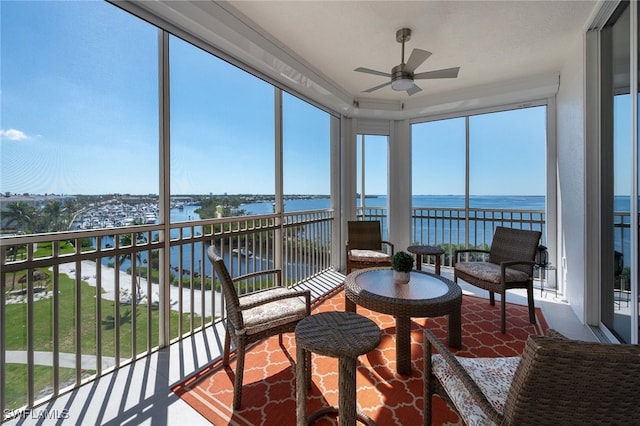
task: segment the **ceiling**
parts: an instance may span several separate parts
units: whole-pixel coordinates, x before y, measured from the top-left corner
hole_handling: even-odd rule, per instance
[[[529,76],[560,72],[567,49],[577,46],[575,42],[583,34],[596,3],[591,1],[312,1],[229,1],[231,6],[251,20],[257,26],[327,78],[357,99],[405,100],[409,97],[406,92],[394,91],[388,86],[369,94],[362,91],[387,81],[385,77],[353,72],[356,67],[364,67],[387,72],[401,61],[401,45],[394,37],[399,28],[411,28],[412,39],[406,43],[406,58],[414,47],[429,51],[433,54],[415,72],[421,72],[460,66],[460,71],[457,79],[415,80],[423,90],[410,98],[428,97],[439,93],[498,83]]]
[[[259,1],[241,0],[219,1],[153,1],[109,0],[163,25],[189,39],[239,65],[256,71],[260,75],[312,101],[345,115],[400,119],[493,105],[502,105],[553,96],[558,89],[563,60],[574,49],[582,49],[582,39],[601,2],[576,0],[444,1],[346,1],[336,0],[314,1]],[[415,80],[422,90],[410,97],[405,91],[394,91],[388,86],[368,94],[363,91],[388,81],[387,77],[354,72],[354,68],[363,67],[388,73],[401,62],[401,44],[396,41],[396,31],[402,28],[412,29],[412,37],[406,44],[405,59],[415,47],[433,54],[416,69],[417,73],[460,66],[459,76],[454,79]]]

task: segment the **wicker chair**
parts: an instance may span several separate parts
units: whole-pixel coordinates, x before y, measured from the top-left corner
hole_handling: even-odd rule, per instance
[[[460,278],[472,285],[489,291],[490,305],[495,305],[495,293],[499,293],[501,297],[501,332],[506,334],[506,291],[510,289],[523,288],[527,290],[530,323],[535,324],[535,315],[533,291],[533,270],[535,263],[535,256],[541,235],[540,231],[533,231],[502,227],[497,227],[494,234],[490,250],[471,249],[455,250],[453,261],[455,283]],[[481,261],[459,262],[459,255],[464,253],[489,254],[488,261]]]
[[[380,221],[348,221],[348,239],[346,243],[346,273],[349,274],[354,269],[389,266],[391,265],[391,257],[394,253],[394,247],[392,243],[382,240]],[[386,247],[388,252],[382,249]]]
[[[237,350],[237,364],[234,382],[234,392],[233,409],[240,409],[241,403],[245,353],[247,345],[278,334],[282,346],[282,333],[294,332],[296,326],[299,321],[310,314],[310,291],[296,291],[280,286],[281,280],[281,270],[275,269],[251,273],[232,279],[224,263],[223,258],[219,256],[213,244],[208,249],[208,256],[221,282],[227,310],[227,315],[223,364],[229,366],[230,336]],[[270,276],[276,280],[276,286],[239,297],[234,283],[261,276]]]
[[[492,424],[501,425],[576,425],[640,424],[640,411],[637,407],[637,399],[640,394],[640,345],[607,344],[569,340],[550,329],[546,336],[528,336],[522,357],[492,358],[467,358],[454,356],[432,332],[425,330],[424,350],[425,354],[424,425],[430,425],[432,413],[432,396],[436,394],[443,398],[461,417],[467,426]],[[433,348],[437,348],[438,354],[432,354]]]

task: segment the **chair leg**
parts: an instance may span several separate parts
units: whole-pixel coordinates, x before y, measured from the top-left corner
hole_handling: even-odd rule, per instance
[[[529,315],[530,323],[532,324],[536,324],[535,311],[534,299],[533,290],[533,285],[531,282],[527,287],[528,301]]]
[[[241,405],[242,393],[243,377],[244,369],[245,351],[245,347],[244,343],[239,343],[237,350],[237,361],[235,374],[234,387],[234,391],[233,406],[234,410],[240,409]]]
[[[501,295],[501,331],[504,335],[506,332],[506,291],[503,290],[503,291]]]
[[[228,327],[225,327],[225,337],[224,346],[223,361],[223,365],[228,366],[229,364],[230,344],[230,333]]]
[[[432,373],[431,357],[432,355],[431,344],[427,341],[424,346],[424,374],[423,385],[424,405],[423,426],[432,426],[432,387],[431,380],[433,380]]]
[[[490,305],[493,306],[495,306],[495,296],[494,292],[490,291],[489,294]]]

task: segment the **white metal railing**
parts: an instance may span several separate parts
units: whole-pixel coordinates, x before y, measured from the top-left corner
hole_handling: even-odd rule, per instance
[[[451,266],[453,253],[457,248],[466,247],[489,247],[496,227],[501,226],[538,230],[543,233],[543,244],[545,239],[546,221],[544,210],[500,209],[489,209],[469,208],[468,212],[463,208],[433,207],[412,208],[411,244],[441,246],[445,251],[443,265]],[[366,207],[365,209],[359,208],[358,217],[364,220],[378,220],[382,221],[383,238],[386,238],[387,209],[383,207]],[[429,258],[422,261],[430,261]]]
[[[451,266],[453,253],[458,248],[474,247],[486,248],[490,246],[496,227],[499,226],[542,231],[542,244],[545,240],[546,222],[544,210],[500,209],[469,208],[468,212],[463,208],[414,208],[412,215],[412,243],[419,244],[441,246],[445,251],[443,265]]]
[[[282,266],[284,283],[291,285],[307,280],[333,267],[331,249],[334,218],[331,210],[313,211],[180,222],[168,226],[170,237],[165,241],[160,238],[165,229],[163,225],[153,225],[0,238],[0,307],[0,365],[0,410],[4,419],[13,410],[30,407],[150,353],[159,346],[161,323],[167,315],[169,340],[175,340],[200,330],[224,316],[224,304],[218,291],[206,253],[208,244],[216,244],[225,259],[232,276]],[[497,225],[545,231],[545,216],[543,211],[492,209],[470,209],[466,216],[464,209],[444,208],[413,208],[411,244],[439,245],[446,249],[445,265],[450,265],[451,255],[457,246],[488,246]],[[616,213],[616,238],[623,242],[616,249],[628,254],[625,242],[629,236],[629,213]],[[381,220],[386,230],[387,213],[385,208],[368,208],[359,211],[359,218]],[[36,373],[37,355],[43,352],[51,353],[50,371]],[[254,291],[269,283],[253,282],[238,291]],[[169,296],[165,302],[161,297],[163,290]],[[15,380],[22,382],[16,392]],[[15,357],[22,357],[17,365]],[[160,287],[160,282],[171,285]]]
[[[630,257],[631,253],[631,216],[630,212],[614,212],[614,250],[622,254],[623,264],[623,269],[620,274],[614,277],[614,293],[613,297],[614,303],[614,311],[628,311],[630,306],[631,294],[631,273],[630,269],[631,261]]]
[[[170,224],[168,240],[161,238],[166,229],[164,225],[146,225],[121,228],[76,231],[0,238],[0,368],[0,410],[3,420],[22,409],[32,407],[152,352],[159,347],[161,326],[166,320],[168,339],[173,341],[198,331],[224,317],[224,306],[205,251],[209,244],[217,244],[233,276],[282,265],[284,283],[291,286],[331,268],[331,242],[333,215],[331,209],[307,212],[203,220]],[[272,283],[254,282],[239,291],[254,291]],[[37,367],[44,352],[49,360],[45,369]]]

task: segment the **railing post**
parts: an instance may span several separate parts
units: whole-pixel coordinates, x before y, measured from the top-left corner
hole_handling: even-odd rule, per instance
[[[167,347],[171,341],[170,330],[170,257],[170,161],[171,156],[170,147],[170,101],[169,78],[169,33],[158,28],[158,55],[159,61],[158,65],[159,103],[159,160],[160,164],[159,203],[160,222],[164,227],[159,233],[159,240],[164,243],[163,248],[160,252],[159,265],[160,288],[159,293],[159,347]]]
[[[6,344],[6,309],[3,308],[6,306],[6,293],[7,289],[6,284],[6,273],[0,271],[0,306],[3,309],[0,309],[0,423],[5,419],[6,401],[6,362],[5,358]],[[0,247],[0,265],[6,265],[6,247]]]

